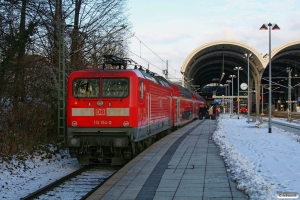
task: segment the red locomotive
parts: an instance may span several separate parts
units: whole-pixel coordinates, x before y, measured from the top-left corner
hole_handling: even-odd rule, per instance
[[[67,106],[67,118],[68,140],[69,149],[71,156],[77,158],[80,164],[105,163],[113,165],[123,165],[145,149],[153,142],[168,134],[173,128],[181,126],[191,121],[197,116],[198,106],[202,103],[199,99],[203,100],[200,96],[192,93],[187,89],[177,85],[171,84],[161,76],[156,76],[147,70],[139,69],[126,69],[127,61],[107,54],[103,69],[89,69],[72,72],[68,79]],[[115,65],[119,66],[119,69],[104,70],[107,64]]]

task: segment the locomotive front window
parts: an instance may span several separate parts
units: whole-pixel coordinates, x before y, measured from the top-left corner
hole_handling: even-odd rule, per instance
[[[112,79],[104,78],[102,80],[102,97],[112,97],[110,98],[118,97],[123,98],[129,95],[129,80],[125,78],[116,78]]]
[[[95,97],[99,97],[99,93],[100,83],[99,79],[83,78],[75,79],[73,82],[73,96],[77,98]]]

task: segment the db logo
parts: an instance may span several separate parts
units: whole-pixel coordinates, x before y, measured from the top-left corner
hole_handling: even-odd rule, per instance
[[[95,109],[95,115],[97,116],[101,116],[105,115],[105,109]]]
[[[77,125],[77,121],[73,121],[72,124],[73,127],[76,127]]]

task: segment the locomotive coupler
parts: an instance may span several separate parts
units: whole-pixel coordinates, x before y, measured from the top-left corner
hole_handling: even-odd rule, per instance
[[[103,150],[101,146],[101,141],[98,141],[97,144],[97,148],[96,146],[97,149],[96,151],[99,155],[100,153],[99,157],[103,157]]]

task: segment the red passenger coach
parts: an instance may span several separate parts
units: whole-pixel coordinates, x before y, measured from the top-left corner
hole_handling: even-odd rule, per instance
[[[194,100],[192,96],[192,93],[187,89],[179,85],[175,84],[170,84],[172,88],[173,92],[173,103],[172,101],[173,112],[172,117],[173,115],[173,126],[176,127],[180,127],[192,121],[194,118],[193,109],[194,111]]]
[[[162,77],[156,77],[138,69],[114,69],[110,70],[96,69],[88,69],[71,73],[68,79],[67,114],[68,142],[71,156],[77,158],[80,164],[105,163],[113,165],[123,165],[138,153],[142,151],[153,141],[163,136],[168,133],[172,126],[171,115],[172,89],[168,82]],[[191,98],[181,97],[179,102],[182,106],[181,113],[182,113],[181,120],[186,121],[193,119],[190,114],[191,108]]]

